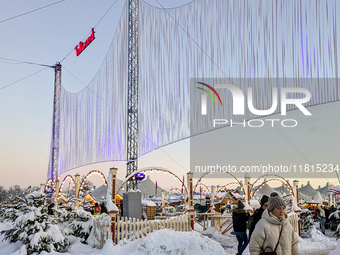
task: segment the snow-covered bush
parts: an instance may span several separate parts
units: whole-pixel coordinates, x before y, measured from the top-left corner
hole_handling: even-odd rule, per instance
[[[59,223],[64,223],[68,221],[72,218],[72,213],[69,212],[63,208],[61,209],[54,210],[54,219]]]
[[[54,250],[60,252],[66,251],[69,245],[68,239],[63,235],[58,226],[50,217],[47,213],[48,209],[47,205],[45,203],[45,195],[39,192],[34,192],[22,198],[20,202],[13,208],[9,208],[5,213],[8,217],[7,221],[13,222],[12,228],[0,232],[5,236],[5,240],[12,242],[22,241],[22,243],[26,245],[27,254],[38,253],[42,251],[50,252]]]
[[[329,215],[329,219],[332,219],[333,223],[331,224],[336,224],[337,226],[336,230],[333,236],[337,238],[338,240],[340,237],[340,211],[338,210],[336,210],[336,211],[332,213]]]
[[[73,232],[73,236],[80,237],[82,242],[86,243],[87,240],[93,227],[93,222],[94,216],[90,213],[85,211],[80,207],[79,209],[74,211],[70,213],[70,218],[71,216],[74,220],[70,223],[69,228],[71,228]]]
[[[314,216],[309,209],[305,208],[303,208],[300,214],[301,224],[301,236],[305,238],[306,238],[310,237],[309,230],[313,227],[314,223]]]
[[[93,221],[93,226],[92,228],[89,236],[87,242],[90,245],[94,248],[102,249],[104,245],[107,238],[106,233],[107,235],[106,230],[109,225],[110,227],[110,223],[111,219],[109,215],[105,214],[101,214],[98,218],[94,218]]]

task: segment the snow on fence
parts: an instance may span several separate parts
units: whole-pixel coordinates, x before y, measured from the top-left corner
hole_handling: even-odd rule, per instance
[[[288,219],[295,232],[298,233],[298,223],[299,219],[297,214],[294,212],[290,212],[288,215]]]
[[[177,231],[191,231],[189,215],[185,214],[186,215],[181,215],[176,217],[172,217],[164,220],[158,220],[140,221],[139,219],[131,218],[117,216],[116,233],[116,237],[115,239],[117,244],[121,240],[125,241],[128,240],[132,240],[143,237],[152,232],[156,230],[165,229],[171,229]]]
[[[102,249],[106,241],[109,237],[110,236],[109,231],[110,221],[110,217],[106,214],[102,214],[98,217],[95,216],[92,222],[92,228],[89,236],[87,241],[93,248]]]

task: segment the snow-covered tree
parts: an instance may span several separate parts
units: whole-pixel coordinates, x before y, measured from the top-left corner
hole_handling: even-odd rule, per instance
[[[0,202],[1,204],[5,202],[6,200],[6,193],[7,193],[6,189],[2,186],[0,186]]]
[[[54,250],[60,252],[67,250],[69,243],[67,238],[63,235],[55,221],[53,221],[47,213],[48,209],[45,203],[45,195],[37,191],[23,197],[17,205],[13,208],[6,210],[5,214],[9,215],[7,220],[13,222],[13,227],[9,229],[0,232],[0,233],[4,235],[6,240],[10,240],[10,242],[22,241],[22,243],[26,245],[27,254],[38,253],[42,251],[50,252]]]
[[[305,208],[303,208],[300,214],[301,224],[301,236],[307,238],[309,237],[308,231],[313,227],[314,223],[314,216],[309,209]]]
[[[332,213],[329,215],[329,219],[334,219],[334,223],[332,223],[337,225],[337,228],[333,236],[337,238],[338,240],[340,237],[340,210],[336,210],[336,211]]]
[[[85,211],[80,207],[79,209],[74,211],[70,213],[71,217],[75,219],[70,223],[69,228],[71,228],[73,232],[73,236],[80,237],[82,242],[86,243],[87,240],[93,227],[93,220],[94,218],[91,213]]]
[[[71,217],[72,219],[71,213],[66,210],[64,208],[60,209],[54,210],[54,217],[55,215],[54,219],[59,223],[64,223],[70,220]]]

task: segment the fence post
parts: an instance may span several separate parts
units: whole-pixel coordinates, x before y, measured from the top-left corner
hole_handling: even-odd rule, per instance
[[[78,198],[79,200],[80,183],[80,175],[77,173],[75,176],[76,184],[76,188],[75,186],[76,190],[75,189],[76,194],[75,195],[77,200],[76,201],[76,209],[80,208],[79,207],[79,203]]]
[[[188,213],[190,217],[191,227],[193,231],[194,229],[194,219],[195,209],[193,207],[193,174],[192,172],[188,172],[187,174],[187,178],[188,196],[188,204],[189,210],[188,208]]]
[[[41,193],[43,193],[44,195],[45,191],[45,183],[42,183],[40,184],[41,188]]]
[[[251,194],[251,186],[250,181],[251,177],[249,173],[247,172],[244,177],[245,178],[246,192],[246,203],[247,201],[249,205],[250,204]]]
[[[58,209],[58,204],[59,190],[59,180],[56,180],[55,182],[56,186],[55,199],[55,208]]]
[[[112,193],[111,200],[114,205],[116,205],[116,182],[117,170],[119,169],[112,167],[114,168],[110,168],[111,175],[112,179],[111,180],[107,180],[111,183],[112,187]],[[113,210],[109,212],[109,213],[111,220],[111,230],[112,240],[115,245],[116,237],[115,239],[116,229],[116,216],[118,212],[118,210]],[[109,186],[108,187],[109,189]]]
[[[215,198],[216,186],[212,185],[211,188],[210,202],[211,210],[212,213],[215,213]]]
[[[165,205],[165,190],[163,190],[162,193],[162,213],[164,213]]]
[[[295,188],[295,197],[297,206],[299,207],[299,181],[297,180],[292,181],[294,182]],[[301,210],[297,210],[299,211],[294,211],[297,213],[298,219],[298,233],[301,238],[301,225],[300,214]]]

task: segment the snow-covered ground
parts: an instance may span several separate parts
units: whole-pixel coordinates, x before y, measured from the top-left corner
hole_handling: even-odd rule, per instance
[[[182,232],[177,232],[165,229],[156,231],[143,238],[128,242],[125,244],[114,246],[111,241],[107,241],[103,249],[99,250],[90,247],[81,243],[78,237],[69,236],[70,246],[67,253],[50,252],[52,253],[42,252],[41,255],[86,255],[95,254],[99,255],[120,254],[144,255],[173,254],[192,254],[199,255],[204,254],[229,255],[237,253],[237,241],[235,236],[229,233],[223,236],[213,228],[209,228],[203,232],[199,226],[195,225],[196,229],[202,231]],[[333,251],[328,255],[336,255],[340,254],[340,245],[335,238],[325,237],[317,231],[312,231],[312,238],[304,239],[299,239],[300,255],[310,255],[314,254],[321,255]],[[3,241],[0,235],[0,255],[7,255],[11,254],[16,255],[25,255],[26,251],[25,246],[20,242],[10,244],[8,241]],[[8,228],[8,223],[1,223],[0,230]],[[243,255],[250,255],[247,248]]]
[[[337,247],[338,243],[335,238],[331,238],[323,235],[321,232],[314,229],[311,233],[312,238],[305,239],[299,238],[299,243],[300,255],[311,255],[315,254],[320,255],[327,254],[333,250]],[[198,225],[197,225],[200,229],[202,234],[207,236],[216,241],[225,249],[225,254],[237,254],[237,241],[236,237],[229,232],[223,236],[212,227],[208,228],[206,231],[202,231],[202,228]],[[249,251],[248,246],[242,255],[250,255]],[[339,253],[332,253],[332,255],[340,255],[340,251]]]

